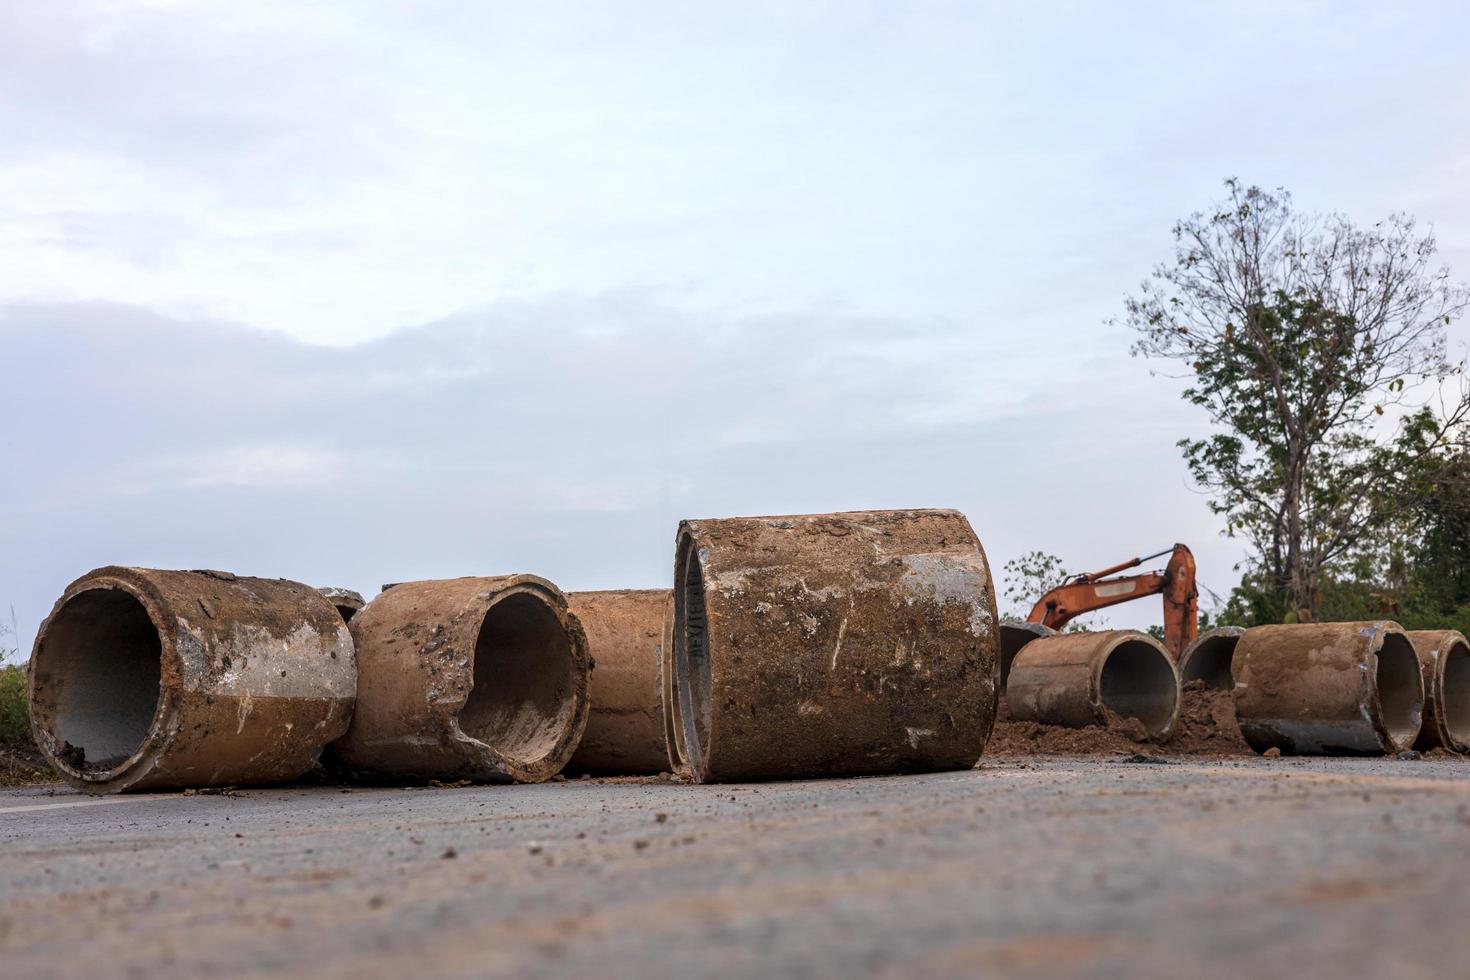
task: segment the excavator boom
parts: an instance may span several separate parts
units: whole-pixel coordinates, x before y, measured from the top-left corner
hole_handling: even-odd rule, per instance
[[[1163,595],[1165,645],[1177,662],[1184,648],[1198,635],[1196,569],[1192,553],[1184,544],[1176,544],[1173,548],[1117,564],[1097,572],[1077,575],[1043,595],[1032,609],[1027,621],[1058,629],[1077,616],[1150,595]],[[1165,569],[1128,576],[1107,577],[1165,554],[1171,556]]]

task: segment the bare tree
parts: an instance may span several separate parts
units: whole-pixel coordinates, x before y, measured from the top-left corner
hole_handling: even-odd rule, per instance
[[[1432,234],[1418,234],[1413,218],[1396,214],[1363,230],[1341,215],[1307,216],[1293,211],[1289,193],[1242,186],[1227,180],[1228,197],[1211,213],[1196,213],[1176,223],[1174,260],[1160,265],[1126,305],[1125,323],[1137,332],[1134,354],[1177,361],[1187,369],[1186,399],[1206,409],[1218,429],[1208,437],[1179,443],[1195,480],[1212,495],[1211,508],[1226,518],[1226,532],[1249,540],[1260,576],[1280,598],[1283,614],[1307,620],[1318,614],[1318,586],[1324,569],[1397,519],[1409,504],[1417,466],[1443,452],[1470,416],[1470,400],[1462,388],[1457,398],[1430,405],[1427,393],[1442,393],[1446,379],[1461,370],[1446,359],[1445,327],[1470,304],[1470,292],[1434,262],[1436,247]]]

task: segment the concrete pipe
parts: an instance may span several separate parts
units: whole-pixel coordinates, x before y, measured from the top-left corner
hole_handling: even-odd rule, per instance
[[[670,589],[567,593],[568,607],[584,629],[593,669],[589,681],[590,710],[584,734],[568,765],[571,770],[609,774],[655,774],[669,769],[670,761],[665,741],[660,672],[672,604]]]
[[[317,590],[331,602],[345,621],[350,621],[356,613],[364,607],[365,601],[361,594],[352,590],[334,587],[322,587]]]
[[[998,642],[993,587],[982,548],[964,516],[955,511],[915,510],[688,521],[679,526],[676,548],[673,705],[685,763],[695,781],[814,777],[969,768],[977,761],[995,719]]]
[[[310,586],[288,581],[238,577],[224,572],[105,567],[86,574],[70,585],[40,628],[33,651],[29,693],[33,731],[39,747],[70,784],[89,793],[274,783],[296,778],[314,766],[323,747],[346,730],[353,707],[356,679],[353,645],[347,627],[331,603]]]
[[[589,668],[586,639],[581,625],[569,613],[565,597],[552,583],[531,574],[400,583],[374,598],[349,623],[358,652],[359,678],[357,707],[346,735],[332,746],[336,761],[352,770],[409,779],[539,782],[559,772],[574,752],[587,721]]]
[[[1105,726],[1118,719],[1137,719],[1149,739],[1162,742],[1172,731],[1178,717],[1180,684],[1175,666],[1163,644],[1147,634],[1130,630],[1057,634],[1030,642],[1019,652],[1012,666],[1006,696],[1011,719],[1067,727]]]
[[[1412,631],[1407,633],[1420,662],[1425,695],[1421,732],[1415,744],[1416,749],[1427,750],[1442,747],[1458,753],[1470,753],[1470,645],[1463,634],[1454,630]]]
[[[1179,666],[1181,685],[1201,680],[1207,688],[1219,690],[1232,690],[1235,684],[1232,668],[1233,657],[1237,643],[1244,630],[1239,627],[1220,627],[1201,634],[1185,650],[1180,659]]]
[[[1424,691],[1418,660],[1410,639],[1395,622],[1374,622],[1276,625],[1248,628],[1236,644],[1233,661],[1235,710],[1244,738],[1257,753],[1274,748],[1285,754],[1320,755],[1357,755],[1392,754],[1411,748],[1420,730]]]
[[[686,777],[691,776],[684,740],[684,731],[682,721],[676,706],[675,696],[676,676],[673,635],[674,605],[671,592],[668,625],[668,631],[661,655],[660,674],[661,703],[662,707],[664,740],[671,772]]]
[[[1007,686],[1010,669],[1017,653],[1027,644],[1038,638],[1055,635],[1055,630],[1041,624],[1026,622],[1002,622],[999,627],[1000,637],[1000,651],[998,691],[1004,695]]]

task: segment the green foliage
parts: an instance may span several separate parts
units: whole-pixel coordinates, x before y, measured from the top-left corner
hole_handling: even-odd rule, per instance
[[[26,670],[25,666],[7,665],[0,667],[0,744],[7,745],[20,744],[29,740],[27,704],[27,685]]]
[[[1002,616],[1003,622],[1024,622],[1035,604],[1046,592],[1063,583],[1074,574],[1067,570],[1064,562],[1057,556],[1036,549],[1006,563],[1002,569],[1005,582],[1004,596],[1009,606]],[[1108,622],[1096,614],[1069,620],[1062,632],[1086,632],[1096,628],[1106,628]]]
[[[1003,569],[1005,585],[1004,594],[1008,607],[1002,619],[1013,622],[1024,622],[1037,600],[1050,589],[1062,583],[1070,575],[1060,557],[1036,550],[1006,562]]]
[[[1246,577],[1228,601],[1224,617],[1261,621],[1323,616],[1327,582],[1335,568],[1404,523],[1428,477],[1470,414],[1470,392],[1438,413],[1408,401],[1416,391],[1437,390],[1458,369],[1445,362],[1445,327],[1470,304],[1470,291],[1430,264],[1437,249],[1432,235],[1418,235],[1412,219],[1398,214],[1362,230],[1340,215],[1306,216],[1294,212],[1289,194],[1242,186],[1227,180],[1228,198],[1208,214],[1196,213],[1175,225],[1175,260],[1159,266],[1138,296],[1127,300],[1125,321],[1135,332],[1134,354],[1176,362],[1189,380],[1183,397],[1206,411],[1216,431],[1178,443],[1194,480],[1211,495],[1210,507],[1225,520],[1225,533],[1247,539],[1253,551]]]

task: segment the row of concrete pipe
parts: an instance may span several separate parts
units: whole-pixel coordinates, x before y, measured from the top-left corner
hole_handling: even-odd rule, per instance
[[[676,540],[673,589],[564,593],[543,577],[519,575],[398,583],[365,604],[356,593],[215,572],[102,567],[71,583],[39,631],[31,662],[31,723],[39,746],[71,785],[93,792],[279,783],[325,765],[340,777],[385,780],[538,782],[564,770],[621,775],[674,770],[701,782],[968,769],[979,761],[1005,688],[1012,717],[1075,726],[1135,717],[1153,738],[1166,738],[1177,717],[1181,675],[1233,686],[1243,730],[1253,746],[1290,752],[1395,751],[1420,738],[1419,711],[1450,734],[1442,744],[1463,750],[1470,653],[1459,633],[1434,643],[1422,679],[1413,655],[1421,640],[1385,623],[1207,633],[1177,667],[1154,639],[1133,631],[1062,635],[998,622],[993,584],[980,543],[963,514],[946,509],[682,521]]]

